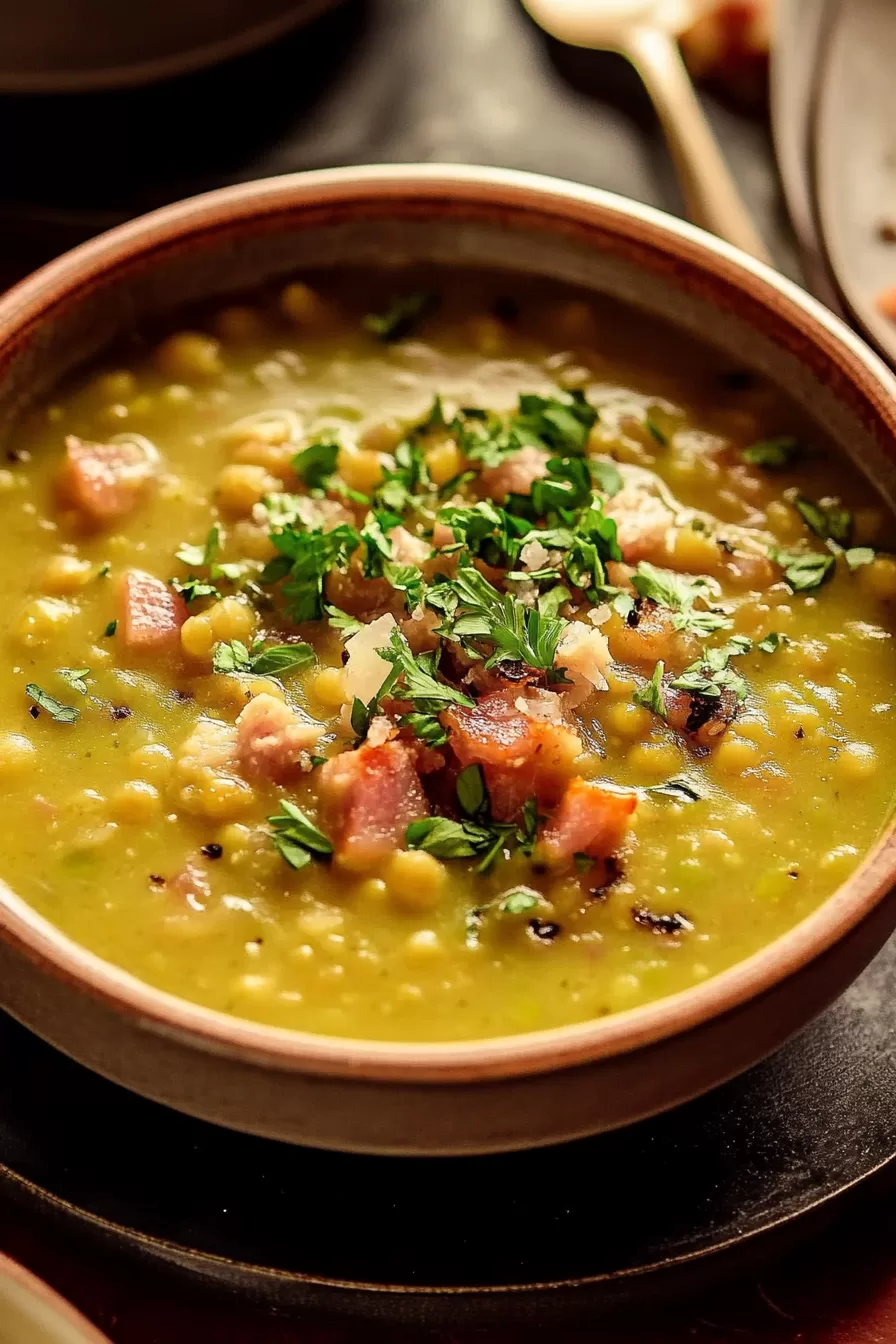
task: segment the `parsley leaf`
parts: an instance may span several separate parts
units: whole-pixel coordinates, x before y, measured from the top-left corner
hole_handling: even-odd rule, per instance
[[[645,685],[635,690],[632,698],[634,703],[649,710],[665,720],[667,712],[663,694],[663,679],[665,668],[663,661],[658,661],[651,678]]]
[[[807,592],[816,589],[832,576],[835,564],[833,555],[810,551],[800,552],[793,552],[774,550],[771,555],[775,561],[784,571],[784,577],[794,592]]]
[[[221,541],[221,532],[220,525],[215,522],[209,531],[203,544],[199,545],[183,543],[175,553],[177,559],[190,566],[212,566],[220,549]]]
[[[495,907],[498,912],[504,914],[517,915],[527,913],[539,905],[541,897],[535,890],[525,887],[518,887],[510,890],[501,897]]]
[[[378,651],[381,658],[392,664],[395,674],[384,683],[389,689],[398,688],[397,693],[400,698],[413,701],[416,709],[426,713],[434,713],[440,707],[450,704],[473,707],[474,702],[467,696],[446,682],[438,681],[434,674],[438,654],[414,655],[405,637],[395,627],[391,632],[389,644]],[[385,692],[381,687],[376,700]]]
[[[875,552],[873,548],[869,547],[856,547],[845,550],[845,557],[848,567],[851,572],[873,562],[875,558]]]
[[[285,578],[283,593],[292,619],[297,623],[321,619],[323,615],[323,587],[326,576],[333,568],[344,568],[361,541],[357,530],[345,523],[325,532],[321,529],[301,531],[292,526],[271,532],[271,539],[281,554],[267,565],[261,576],[263,582],[273,582]]]
[[[70,686],[82,694],[86,695],[88,691],[86,679],[90,674],[90,668],[84,667],[82,668],[60,668],[56,670],[59,677]]]
[[[458,804],[465,815],[471,819],[489,815],[489,799],[481,764],[470,764],[458,774],[455,787]]]
[[[741,456],[743,461],[749,464],[776,470],[786,468],[802,455],[803,450],[798,440],[790,436],[783,436],[757,442],[743,449]]]
[[[292,458],[292,467],[310,490],[326,490],[329,478],[335,471],[340,444],[333,438],[323,438],[310,444]]]
[[[279,813],[267,819],[273,830],[272,841],[274,846],[287,863],[295,869],[301,869],[309,863],[312,858],[329,856],[333,850],[332,843],[307,817],[301,810],[288,800],[282,798]]]
[[[771,632],[758,642],[756,646],[758,650],[768,654],[775,652],[786,640],[786,636],[778,632]]]
[[[80,711],[73,707],[67,706],[57,700],[35,683],[28,683],[25,688],[26,695],[40,708],[46,711],[55,722],[70,724],[76,722],[80,717]]]
[[[429,313],[438,306],[438,296],[429,292],[419,292],[393,298],[385,312],[381,314],[370,314],[364,317],[362,324],[364,328],[383,343],[391,343],[405,338],[411,334]]]
[[[392,559],[392,542],[387,534],[390,529],[400,524],[401,520],[400,516],[387,510],[375,510],[367,514],[360,536],[365,549],[365,556],[363,566],[363,574],[365,578],[377,578],[383,575],[383,561]]]
[[[493,651],[485,666],[491,667],[504,660],[521,662],[533,668],[552,671],[559,642],[567,623],[555,617],[545,617],[535,608],[526,608],[509,594],[500,594],[473,566],[461,566],[450,586],[458,600],[455,615],[447,632],[448,637],[466,641],[471,639],[492,645]]]
[[[731,690],[740,704],[746,699],[748,692],[747,683],[741,675],[729,667],[731,657],[744,655],[752,651],[752,642],[747,636],[735,635],[723,647],[705,650],[702,658],[693,663],[678,676],[669,682],[670,687],[694,695],[717,699],[725,689]]]
[[[335,629],[339,631],[343,640],[347,639],[358,632],[362,627],[363,623],[347,613],[332,605],[326,605],[324,609],[329,624]]]
[[[491,830],[470,821],[456,822],[444,817],[431,817],[410,823],[406,831],[406,843],[409,849],[419,849],[441,858],[462,858],[475,856],[492,843],[493,837]]]
[[[631,582],[639,596],[650,599],[676,612],[673,622],[674,628],[693,632],[705,636],[731,625],[730,618],[723,613],[695,608],[694,603],[698,600],[706,601],[716,590],[715,585],[705,577],[690,577],[668,570],[658,568],[643,560],[632,577]]]
[[[118,619],[113,619],[108,622],[104,630],[103,635],[104,638],[110,638],[115,635],[118,627]]]
[[[536,394],[523,394],[519,396],[518,412],[511,422],[511,426],[521,443],[542,444],[562,455],[580,455],[584,452],[590,430],[597,419],[597,412],[590,404],[582,391],[577,389],[568,394],[555,397],[546,397]]]
[[[794,506],[811,530],[822,540],[832,540],[841,546],[848,546],[852,530],[852,514],[835,503],[825,505],[798,495],[794,502]]]
[[[175,578],[169,580],[171,587],[183,597],[184,601],[188,604],[200,599],[208,597],[218,598],[222,595],[215,585],[197,576],[191,576],[183,580]]]
[[[218,673],[250,673],[262,676],[279,676],[298,671],[310,665],[315,659],[314,651],[310,645],[301,643],[284,645],[272,645],[265,648],[262,640],[256,640],[249,650],[240,640],[216,643],[213,650],[213,670]]]
[[[445,745],[448,741],[448,733],[441,723],[437,715],[415,711],[400,717],[398,721],[400,726],[409,728],[416,737],[430,747],[435,748]]]
[[[413,565],[402,565],[386,559],[382,567],[382,575],[392,588],[405,594],[406,605],[408,612],[412,612],[422,603],[426,588],[422,573],[419,568]]]
[[[622,475],[614,462],[588,458],[588,466],[592,479],[597,488],[609,496],[613,496],[623,488],[624,481]]]

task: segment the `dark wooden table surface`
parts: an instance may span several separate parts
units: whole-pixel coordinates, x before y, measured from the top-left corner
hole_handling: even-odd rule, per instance
[[[0,132],[9,151],[0,188],[0,278],[12,278],[48,255],[138,211],[219,183],[293,169],[355,162],[435,160],[492,163],[550,173],[610,188],[674,211],[681,205],[661,139],[635,74],[614,58],[565,50],[541,38],[513,0],[349,0],[324,20],[262,55],[191,80],[135,94],[75,99],[0,99]],[[840,1207],[834,1222],[808,1230],[797,1248],[770,1247],[750,1272],[695,1290],[667,1305],[631,1309],[578,1330],[556,1332],[559,1344],[887,1344],[896,1344],[896,1225],[888,1183],[877,1183]],[[0,1195],[0,1249],[22,1261],[70,1299],[117,1344],[345,1344],[406,1337],[395,1329],[339,1319],[290,1319],[106,1252]],[[795,274],[794,253],[783,214],[765,125],[713,102],[708,107],[745,195],[783,270]],[[472,1330],[459,1321],[434,1336],[441,1344],[516,1344],[526,1333]],[[542,1333],[551,1323],[541,1318],[531,1326]]]

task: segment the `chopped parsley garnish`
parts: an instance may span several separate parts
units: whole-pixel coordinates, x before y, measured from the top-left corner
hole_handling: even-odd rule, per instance
[[[556,617],[545,617],[535,608],[526,608],[510,594],[500,594],[473,566],[460,566],[455,579],[427,592],[426,601],[432,606],[445,588],[455,599],[453,612],[447,626],[440,627],[440,633],[467,646],[471,642],[493,647],[485,667],[491,668],[501,661],[521,662],[529,667],[553,673],[558,644],[567,624]]]
[[[103,563],[97,573],[97,578],[107,578],[111,572],[112,567],[109,561]]]
[[[197,576],[191,576],[184,580],[174,578],[169,581],[173,589],[183,597],[184,601],[188,604],[200,599],[208,597],[217,598],[221,596],[219,589],[213,584]]]
[[[559,454],[567,455],[584,453],[590,431],[597,419],[597,413],[580,389],[558,397],[546,397],[536,394],[520,394],[517,413],[511,422],[512,430],[522,444],[544,445]]]
[[[175,553],[176,558],[188,566],[203,567],[211,567],[214,563],[221,546],[221,529],[219,524],[215,523],[209,531],[203,544],[182,543]]]
[[[363,628],[363,623],[347,613],[332,605],[325,605],[324,610],[329,624],[335,629],[339,631],[343,640],[347,639]]]
[[[329,839],[309,820],[301,810],[288,800],[282,798],[279,813],[267,819],[273,830],[272,840],[275,848],[289,865],[295,869],[302,869],[314,858],[326,857],[332,854],[333,846]]]
[[[214,523],[202,545],[183,543],[175,553],[176,558],[191,567],[208,569],[208,574],[204,579],[191,574],[185,579],[174,578],[169,581],[172,587],[189,603],[204,597],[219,598],[221,594],[213,581],[223,578],[236,583],[245,573],[245,566],[238,563],[219,563],[217,559],[222,543],[222,531],[219,523]]]
[[[486,916],[492,912],[500,916],[517,916],[529,914],[540,905],[542,898],[534,889],[518,885],[483,905],[472,907],[466,913],[465,918],[466,946],[472,950],[478,947],[481,927]]]
[[[845,559],[849,569],[852,572],[873,562],[875,558],[876,554],[873,548],[869,547],[856,547],[845,550]]]
[[[342,524],[328,531],[317,529],[305,531],[289,525],[270,533],[271,540],[281,553],[266,565],[261,581],[268,583],[284,580],[282,592],[291,618],[297,623],[321,619],[324,614],[323,594],[324,580],[331,569],[345,566],[361,541],[356,528]]]
[[[63,704],[35,683],[28,683],[25,688],[26,695],[41,709],[48,713],[55,722],[70,724],[76,722],[80,717],[80,711],[76,708]]]
[[[770,654],[776,651],[782,644],[786,642],[786,636],[778,632],[771,632],[756,643],[756,647],[759,651]]]
[[[588,465],[592,479],[596,487],[609,496],[613,496],[623,488],[624,481],[622,475],[613,461],[603,461],[598,459],[588,458]]]
[[[334,438],[324,438],[311,443],[292,458],[292,465],[300,479],[304,481],[309,490],[326,490],[330,476],[335,472],[340,446]]]
[[[474,818],[488,814],[489,799],[482,768],[480,764],[471,764],[463,769],[458,775],[455,788],[458,805],[467,817]]]
[[[80,693],[86,695],[88,691],[86,678],[90,676],[91,669],[87,667],[80,668],[57,668],[57,675],[67,684]]]
[[[392,543],[387,532],[401,523],[400,515],[384,510],[374,510],[367,514],[360,536],[365,549],[363,567],[364,578],[377,578],[382,576],[384,561],[392,559]]]
[[[665,672],[665,666],[663,661],[657,661],[651,679],[643,686],[635,690],[632,698],[634,703],[652,712],[665,719],[667,712],[663,692],[663,679]]]
[[[802,552],[791,552],[780,550],[773,550],[772,557],[783,570],[785,580],[795,592],[807,592],[816,589],[832,576],[835,565],[834,555],[810,551]]]
[[[114,619],[109,621],[104,630],[103,635],[104,638],[110,638],[115,635],[118,627],[118,619]]]
[[[370,314],[364,317],[362,324],[365,329],[383,343],[389,343],[401,340],[412,334],[426,316],[430,314],[438,305],[438,296],[429,292],[420,292],[392,298],[388,308],[381,314]]]
[[[262,640],[257,638],[249,649],[240,641],[220,642],[213,648],[213,670],[217,673],[253,674],[263,676],[282,676],[307,668],[315,659],[314,649],[307,644],[272,645],[265,648]]]
[[[400,717],[398,721],[400,726],[408,728],[419,739],[432,749],[445,745],[448,741],[448,733],[436,714],[414,711]]]
[[[650,599],[674,612],[673,627],[679,630],[688,630],[704,636],[731,625],[731,619],[723,613],[711,610],[697,609],[694,604],[699,600],[708,602],[708,595],[715,595],[715,585],[706,577],[692,577],[656,567],[643,560],[632,577],[631,582],[639,596]]]
[[[732,691],[740,704],[746,699],[748,692],[747,684],[743,677],[729,667],[731,657],[744,655],[752,651],[752,642],[747,636],[735,635],[723,647],[705,650],[702,658],[693,663],[669,683],[670,688],[714,699],[719,698],[725,689]]]
[[[406,831],[406,842],[409,849],[419,849],[441,858],[457,858],[472,857],[491,847],[494,838],[490,829],[469,821],[457,822],[445,817],[431,817],[410,823]]]
[[[837,503],[824,504],[812,501],[802,496],[797,496],[794,502],[794,507],[816,536],[823,540],[831,540],[844,547],[848,546],[852,530],[852,514]]]
[[[783,436],[757,442],[743,449],[741,456],[743,461],[749,464],[776,470],[786,468],[802,455],[803,450],[798,440],[790,436]]]
[[[456,798],[464,819],[458,822],[442,817],[433,817],[414,822],[407,828],[406,839],[409,848],[422,849],[441,858],[480,857],[475,871],[479,874],[486,872],[505,848],[518,845],[524,854],[531,855],[535,841],[539,819],[535,799],[528,799],[524,806],[519,826],[512,823],[496,822],[491,819],[490,802],[481,766],[475,763],[461,771],[456,782]]]
[[[447,705],[454,704],[470,708],[474,703],[469,697],[446,682],[437,680],[435,674],[438,661],[438,652],[415,655],[399,629],[392,629],[389,645],[379,650],[379,657],[392,664],[393,669],[376,696],[378,700],[394,691],[400,698],[411,700],[418,711],[430,714]]]

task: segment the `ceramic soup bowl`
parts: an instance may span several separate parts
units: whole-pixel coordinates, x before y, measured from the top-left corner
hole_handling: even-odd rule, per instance
[[[883,944],[896,922],[896,844],[888,831],[846,884],[792,931],[716,977],[656,1003],[568,1027],[496,1039],[427,1045],[340,1039],[270,1028],[212,1011],[158,991],[71,942],[5,887],[0,887],[0,1005],[61,1050],[117,1082],[187,1112],[230,1127],[300,1143],[382,1153],[470,1153],[540,1145],[623,1125],[691,1098],[736,1074],[771,1052],[841,993]],[[375,268],[410,262],[479,265],[554,278],[605,293],[673,322],[760,372],[809,410],[889,500],[896,496],[896,385],[882,364],[850,331],[794,285],[708,235],[641,205],[551,179],[481,168],[406,166],[323,171],[238,186],[176,204],[102,235],[47,266],[0,299],[0,411],[7,422],[67,372],[128,332],[134,322],[153,323],[184,305],[348,260]]]

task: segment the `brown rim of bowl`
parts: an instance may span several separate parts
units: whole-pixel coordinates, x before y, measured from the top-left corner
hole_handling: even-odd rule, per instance
[[[110,1344],[109,1340],[95,1326],[64,1298],[41,1279],[16,1261],[0,1252],[0,1284],[5,1280],[10,1281],[25,1290],[29,1297],[51,1308],[55,1313],[69,1328],[78,1332],[83,1344]]]
[[[276,231],[289,216],[291,225],[314,224],[360,210],[370,217],[452,217],[523,225],[574,238],[670,278],[687,291],[705,295],[763,329],[771,340],[799,356],[838,389],[853,411],[881,442],[896,442],[896,382],[880,360],[839,320],[791,282],[719,240],[657,210],[596,189],[516,171],[452,165],[403,165],[321,170],[234,186],[179,202],[111,230],[51,262],[0,299],[0,377],[11,354],[39,324],[105,280],[149,266],[161,254],[192,249],[215,236]],[[892,822],[850,879],[794,928],[754,954],[699,985],[642,1006],[599,1019],[530,1033],[459,1042],[405,1043],[334,1037],[261,1025],[209,1009],[154,988],[76,944],[0,882],[0,934],[33,962],[162,1035],[267,1068],[408,1084],[491,1080],[553,1071],[632,1051],[694,1028],[773,988],[837,943],[887,895],[896,877],[896,826]]]

